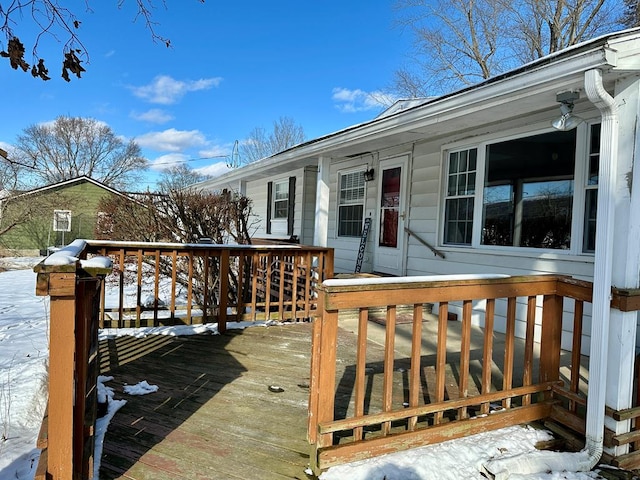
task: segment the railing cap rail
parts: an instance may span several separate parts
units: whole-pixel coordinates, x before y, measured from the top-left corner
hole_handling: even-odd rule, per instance
[[[457,275],[440,275],[418,276],[368,278],[345,278],[325,280],[318,288],[328,293],[361,290],[413,289],[424,287],[452,286],[457,285],[496,284],[501,284],[505,283],[512,284],[530,282],[545,282],[563,280],[569,278],[562,275],[550,274],[512,276],[500,274],[461,274]]]
[[[102,248],[128,248],[149,249],[176,250],[180,251],[187,250],[256,250],[260,251],[279,250],[296,250],[327,251],[331,248],[294,244],[268,244],[264,245],[244,244],[226,244],[204,243],[182,243],[160,242],[119,241],[101,240],[88,240],[87,243],[91,249]]]

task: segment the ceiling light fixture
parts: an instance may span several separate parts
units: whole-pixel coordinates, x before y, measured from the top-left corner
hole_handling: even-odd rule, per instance
[[[575,91],[568,91],[557,94],[556,101],[560,103],[561,116],[551,122],[552,126],[556,129],[562,131],[567,131],[575,128],[584,121],[581,118],[573,115],[574,102],[579,98],[579,92]]]

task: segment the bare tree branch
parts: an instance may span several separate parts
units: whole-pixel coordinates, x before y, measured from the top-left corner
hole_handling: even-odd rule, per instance
[[[263,127],[257,127],[252,130],[241,146],[240,159],[240,164],[248,164],[258,160],[275,154],[304,141],[305,137],[303,127],[296,124],[292,118],[288,117],[280,117],[278,120],[273,122],[273,129],[269,134]]]
[[[7,49],[0,51],[0,57],[9,58],[11,68],[30,71],[32,76],[44,80],[49,80],[49,72],[44,59],[38,55],[38,46],[47,36],[63,43],[62,54],[62,78],[69,82],[72,74],[80,79],[85,69],[81,64],[89,62],[89,55],[78,34],[82,22],[75,12],[81,8],[73,4],[73,10],[64,6],[71,1],[55,0],[12,0],[0,3],[0,31],[4,33],[7,43]],[[169,47],[172,41],[156,32],[157,23],[153,21],[153,11],[155,7],[153,0],[135,0],[136,8],[135,19],[141,18],[151,34],[153,41],[159,41]],[[19,24],[25,22],[33,22],[39,31],[32,43],[32,66],[24,59],[25,49],[20,36],[17,32]],[[90,0],[84,0],[84,13],[91,13]],[[128,0],[117,0],[117,8],[122,8]],[[158,0],[163,7],[167,8],[165,0]],[[203,4],[204,0],[197,0]]]
[[[398,5],[405,14],[402,25],[413,32],[416,42],[412,65],[398,70],[392,90],[403,95],[420,92],[420,96],[434,95],[483,80],[517,66],[620,27],[620,12],[625,1],[631,11],[638,11],[636,0],[399,0]]]

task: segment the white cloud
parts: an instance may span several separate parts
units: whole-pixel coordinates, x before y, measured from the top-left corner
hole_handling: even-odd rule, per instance
[[[391,95],[378,91],[367,92],[359,89],[352,90],[344,88],[336,87],[332,93],[332,100],[336,103],[336,107],[341,111],[345,113],[351,113],[370,110],[380,110],[393,104],[396,98]]]
[[[212,145],[204,149],[200,149],[199,154],[200,158],[208,159],[212,158],[221,157],[225,157],[225,159],[231,155],[231,148],[227,145]]]
[[[139,113],[137,112],[131,112],[130,116],[134,119],[151,123],[162,124],[174,119],[172,115],[165,111],[161,109],[151,109],[147,111]]]
[[[142,147],[152,149],[156,151],[176,152],[180,152],[190,148],[206,146],[208,143],[204,135],[198,130],[194,130],[188,131],[171,128],[160,132],[150,132],[142,135],[135,138],[136,143]]]
[[[200,167],[195,169],[197,172],[207,176],[216,177],[228,172],[230,169],[227,165],[226,161],[220,161],[222,162],[217,162],[210,165],[204,167]]]
[[[181,81],[175,79],[167,75],[158,75],[150,84],[136,87],[130,87],[134,95],[151,103],[162,104],[166,105],[175,103],[183,97],[186,93],[191,92],[209,89],[213,87],[217,87],[222,81],[222,77],[214,77],[205,79]]]
[[[169,153],[171,154],[162,155],[149,162],[150,169],[157,171],[161,171],[166,170],[179,165],[188,161],[190,156],[180,153]]]

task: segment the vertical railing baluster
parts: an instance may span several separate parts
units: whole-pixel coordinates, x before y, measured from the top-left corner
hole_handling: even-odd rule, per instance
[[[160,259],[161,253],[159,249],[156,249],[154,253],[155,271],[154,279],[155,283],[154,285],[153,316],[153,326],[157,326],[158,324],[159,293],[160,275]]]
[[[516,297],[509,297],[507,301],[507,312],[505,338],[505,347],[503,373],[503,391],[511,390],[513,383],[514,357],[515,345],[516,302]],[[511,408],[511,398],[507,398],[502,401],[502,406],[505,408]]]
[[[368,320],[368,308],[364,307],[359,309],[358,328],[356,363],[355,392],[355,406],[354,410],[355,416],[360,416],[364,415],[365,391],[366,356],[368,336],[367,332]],[[364,431],[362,427],[356,427],[354,430],[354,440],[362,440]]]
[[[219,267],[220,277],[219,281],[220,289],[218,306],[219,304],[218,328],[221,333],[225,332],[227,327],[227,313],[228,301],[229,279],[229,271],[230,253],[229,249],[223,249],[219,258]]]
[[[536,296],[529,296],[527,303],[526,328],[525,337],[524,365],[523,370],[523,377],[522,381],[524,387],[532,384],[533,380],[534,343],[535,324],[536,302]],[[531,405],[531,395],[524,395],[522,399],[522,405]]]
[[[265,305],[266,321],[271,320],[271,294],[272,272],[273,254],[269,252],[265,257],[266,261],[265,272],[266,279],[265,280]]]
[[[419,395],[421,388],[421,362],[422,340],[423,303],[413,305],[411,353],[411,359],[409,385],[409,406],[414,407],[418,406],[419,400]],[[413,431],[417,424],[417,416],[413,416],[409,420],[408,426],[409,430]]]
[[[191,249],[188,254],[188,274],[187,283],[187,300],[186,323],[190,325],[192,324],[192,313],[193,291],[193,285],[194,263],[194,253]]]
[[[572,344],[572,356],[570,378],[570,391],[574,393],[579,393],[579,388],[581,364],[581,353],[583,322],[583,316],[584,302],[580,300],[575,300],[574,307],[573,335]],[[569,410],[575,413],[577,410],[577,404],[573,401],[569,401]]]
[[[176,323],[176,303],[177,281],[177,259],[178,255],[177,250],[173,249],[171,253],[171,285],[170,312],[172,323]]]
[[[292,321],[296,322],[298,319],[297,313],[298,309],[298,296],[299,286],[298,284],[300,276],[299,277],[300,271],[299,273],[301,258],[302,258],[298,251],[294,251],[292,258],[292,273],[293,277],[292,280],[293,284],[292,285],[291,307]]]
[[[124,248],[121,248],[119,252],[119,291],[118,320],[117,325],[120,329],[124,327],[124,294],[125,272],[125,253]]]
[[[287,256],[283,251],[279,256],[278,274],[279,278],[278,293],[278,312],[279,320],[281,323],[284,319],[284,298],[286,294],[286,266],[288,254]]]
[[[388,305],[386,313],[385,336],[383,382],[383,411],[386,412],[392,411],[393,380],[395,351],[396,317],[396,306]],[[382,431],[383,435],[389,435],[391,427],[391,422],[384,422],[382,425]]]
[[[448,302],[439,302],[438,330],[438,335],[436,351],[436,389],[435,401],[438,403],[444,401],[445,397],[446,373],[447,339],[448,315]],[[443,418],[443,412],[437,412],[434,416],[434,424],[439,424]]]
[[[143,262],[143,256],[144,254],[142,249],[137,249],[137,281],[136,304],[136,312],[135,327],[141,327],[142,300],[142,294]]]
[[[462,330],[461,335],[460,360],[459,387],[459,398],[464,398],[468,397],[469,379],[470,371],[470,356],[471,334],[471,324],[472,304],[472,300],[463,300]],[[461,407],[458,412],[458,419],[463,419],[468,417],[467,407]]]
[[[203,276],[202,283],[203,281],[202,292],[202,319],[201,323],[207,323],[208,318],[209,302],[209,292],[210,288],[209,281],[211,256],[209,255],[212,253],[207,250],[201,252],[200,256],[203,267]]]
[[[311,252],[307,252],[305,256],[304,277],[305,286],[304,299],[304,314],[305,318],[309,318],[311,314],[312,290],[312,281],[313,271],[312,267],[313,259]],[[316,287],[321,282],[313,283]]]
[[[244,251],[238,252],[236,257],[237,265],[237,279],[236,302],[236,321],[238,322],[243,320],[244,310],[245,310],[244,303],[245,294],[244,290],[245,274],[245,268],[246,256]]]
[[[483,350],[482,381],[482,394],[488,394],[491,390],[492,373],[493,363],[493,337],[495,314],[495,299],[491,298],[486,300],[484,337]],[[481,404],[480,414],[485,414],[489,413],[490,407],[490,402],[485,402]]]

